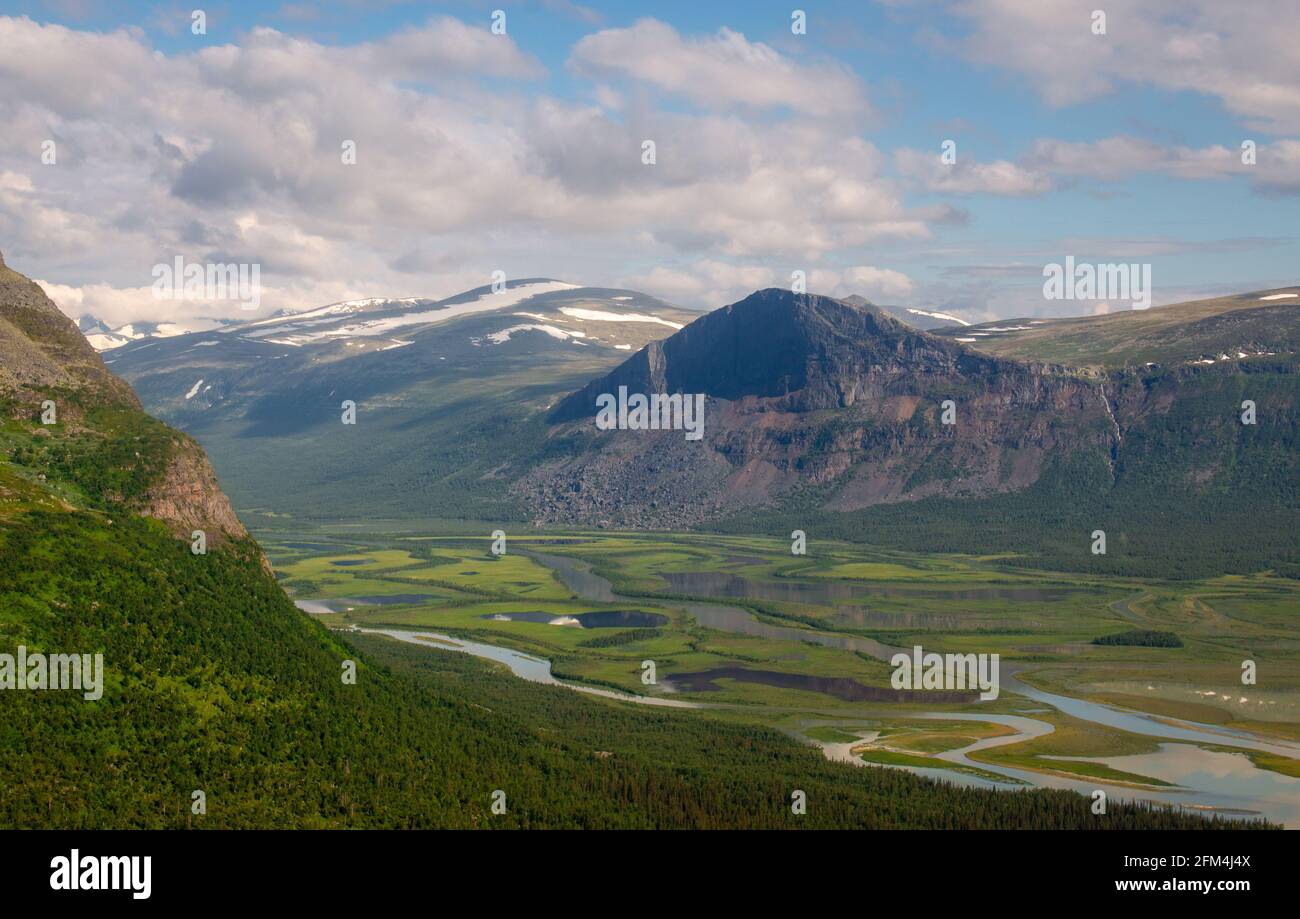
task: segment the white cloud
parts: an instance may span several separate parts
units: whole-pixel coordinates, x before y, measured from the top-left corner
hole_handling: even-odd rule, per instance
[[[1241,3],[1218,0],[1109,0],[1104,4],[1089,4],[1071,0],[958,0],[949,7],[972,26],[954,45],[972,60],[1018,73],[1053,106],[1070,105],[1111,93],[1124,84],[1148,85],[1169,90],[1197,92],[1219,99],[1227,109],[1259,129],[1288,134],[1300,131],[1300,18],[1293,0]],[[1093,35],[1091,12],[1103,7],[1107,26],[1105,35]]]
[[[724,27],[708,38],[683,38],[673,27],[653,19],[642,19],[629,28],[607,29],[582,38],[575,47],[570,62],[580,72],[605,78],[620,77],[684,97],[707,108],[751,107],[756,109],[785,108],[812,116],[865,115],[871,113],[861,81],[847,68],[835,62],[802,64],[763,43],[750,41],[742,34]]]
[[[1041,194],[1051,189],[1051,179],[1041,172],[1003,160],[981,163],[960,154],[952,164],[943,164],[938,153],[927,153],[913,149],[906,148],[895,151],[896,167],[902,175],[917,181],[928,191],[955,194],[986,194],[1017,197]]]
[[[159,318],[153,297],[127,302],[149,288],[152,265],[174,259],[261,264],[264,313],[365,296],[442,296],[485,283],[493,270],[607,284],[636,264],[690,255],[707,260],[813,262],[840,250],[896,239],[925,240],[942,211],[908,209],[899,183],[884,174],[882,154],[838,120],[811,118],[800,112],[862,112],[865,102],[856,79],[840,65],[804,64],[734,33],[698,40],[670,34],[684,66],[742,73],[750,66],[769,71],[770,85],[737,91],[734,111],[686,113],[652,104],[634,87],[593,86],[594,105],[552,99],[525,82],[542,74],[541,65],[506,37],[444,17],[378,40],[337,47],[259,27],[234,43],[176,55],[156,51],[138,29],[96,34],[0,16],[0,121],[14,128],[0,135],[0,242],[13,266],[82,291],[82,305],[107,312],[106,321]],[[40,165],[40,142],[48,137],[57,143],[58,164]],[[658,142],[658,163],[642,165],[641,142],[649,136]],[[711,296],[732,285],[707,278],[695,293]],[[356,165],[340,162],[345,139],[356,142]]]
[[[1257,144],[1254,165],[1242,163],[1242,150],[1216,145],[1200,148],[1166,145],[1139,138],[1116,136],[1088,142],[1070,142],[1044,138],[1036,142],[1026,161],[1030,168],[1059,175],[1084,177],[1107,181],[1119,181],[1139,173],[1159,173],[1186,180],[1221,179],[1236,176],[1247,177],[1260,189],[1300,193],[1300,141],[1288,140]]]

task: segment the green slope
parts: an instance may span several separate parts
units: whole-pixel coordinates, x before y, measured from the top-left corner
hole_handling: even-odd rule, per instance
[[[1293,357],[1300,349],[1300,288],[1294,287],[1245,293],[1140,310],[1125,309],[1103,315],[1042,320],[1024,319],[1001,320],[963,328],[935,330],[942,337],[958,339],[983,352],[1002,357],[1059,364],[1092,372],[1141,367],[1151,363],[1167,366],[1200,361],[1245,360],[1283,355]]]

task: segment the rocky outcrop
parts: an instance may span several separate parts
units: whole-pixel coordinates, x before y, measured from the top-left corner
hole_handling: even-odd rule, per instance
[[[67,387],[92,391],[103,403],[121,404],[139,409],[140,403],[128,384],[111,373],[71,319],[63,314],[35,282],[6,266],[0,254],[0,396],[29,400],[35,387]]]
[[[521,478],[514,489],[540,522],[620,526],[675,527],[699,524],[744,507],[776,504],[797,489],[817,488],[819,507],[848,510],[936,495],[975,496],[1024,488],[1037,480],[1049,460],[1063,451],[1094,451],[1100,456],[1113,456],[1119,437],[1102,387],[1051,366],[1025,364],[978,354],[958,343],[917,330],[871,307],[773,288],[707,315],[669,338],[646,347],[614,371],[561,401],[552,413],[552,444],[547,456]],[[597,397],[623,387],[630,393],[704,393],[707,399],[703,439],[688,442],[681,431],[595,431]],[[944,423],[945,403],[951,399],[951,424]]]
[[[188,538],[193,530],[200,529],[216,542],[222,537],[239,539],[248,535],[221,488],[206,456],[197,445],[186,439],[174,452],[163,476],[138,502],[139,513],[167,522],[182,538]]]
[[[166,457],[157,464],[162,470],[144,492],[124,501],[131,510],[165,522],[179,537],[189,539],[192,530],[203,529],[212,543],[247,537],[200,446],[184,434],[142,439],[136,431],[162,425],[143,417],[143,410],[130,386],[111,373],[72,320],[64,315],[36,283],[7,267],[0,255],[0,398],[15,419],[30,420],[42,401],[49,399],[57,405],[58,427],[35,429],[44,441],[64,437],[82,444],[133,438],[134,462],[147,462],[150,456]],[[94,410],[113,409],[111,422],[100,424]],[[140,451],[156,451],[142,458]]]

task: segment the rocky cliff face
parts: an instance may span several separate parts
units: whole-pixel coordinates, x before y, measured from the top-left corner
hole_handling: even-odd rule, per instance
[[[33,281],[6,266],[0,254],[0,408],[8,418],[31,424],[42,450],[32,454],[37,465],[57,455],[60,467],[80,461],[102,463],[108,455],[158,472],[125,500],[128,509],[163,521],[180,536],[188,539],[192,529],[204,529],[213,540],[247,537],[201,448],[193,440],[146,417],[131,386],[113,375],[70,318],[66,317]],[[46,400],[55,403],[57,423],[49,426],[34,424]],[[81,482],[98,481],[82,476]]]
[[[139,402],[127,384],[111,374],[72,320],[62,314],[36,283],[7,267],[0,255],[0,393],[15,397],[32,397],[36,389],[54,386],[94,390],[102,401],[120,403],[139,408]]]
[[[936,495],[972,496],[1019,489],[1035,482],[1054,453],[1085,450],[1113,457],[1120,436],[1102,385],[1067,375],[1061,368],[1025,364],[978,354],[957,343],[916,330],[871,307],[772,288],[708,314],[666,340],[649,345],[611,373],[562,401],[551,414],[554,427],[550,455],[515,487],[540,522],[667,527],[697,524],[747,506],[772,505],[800,489],[815,488],[819,507],[848,510]],[[707,397],[704,437],[688,442],[681,431],[595,430],[597,397],[623,387],[630,393],[703,393]],[[948,399],[952,424],[944,419]]]

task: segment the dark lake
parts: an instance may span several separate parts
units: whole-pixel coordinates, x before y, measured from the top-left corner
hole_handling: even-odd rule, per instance
[[[745,668],[737,666],[724,666],[703,671],[671,674],[667,681],[685,691],[717,691],[722,688],[714,682],[720,678],[826,694],[845,701],[856,702],[891,702],[962,703],[975,701],[979,694],[948,691],[907,691],[866,686],[848,677],[828,677]]]
[[[333,560],[329,563],[336,566],[353,566],[373,563],[371,559],[341,559],[339,560]]]

